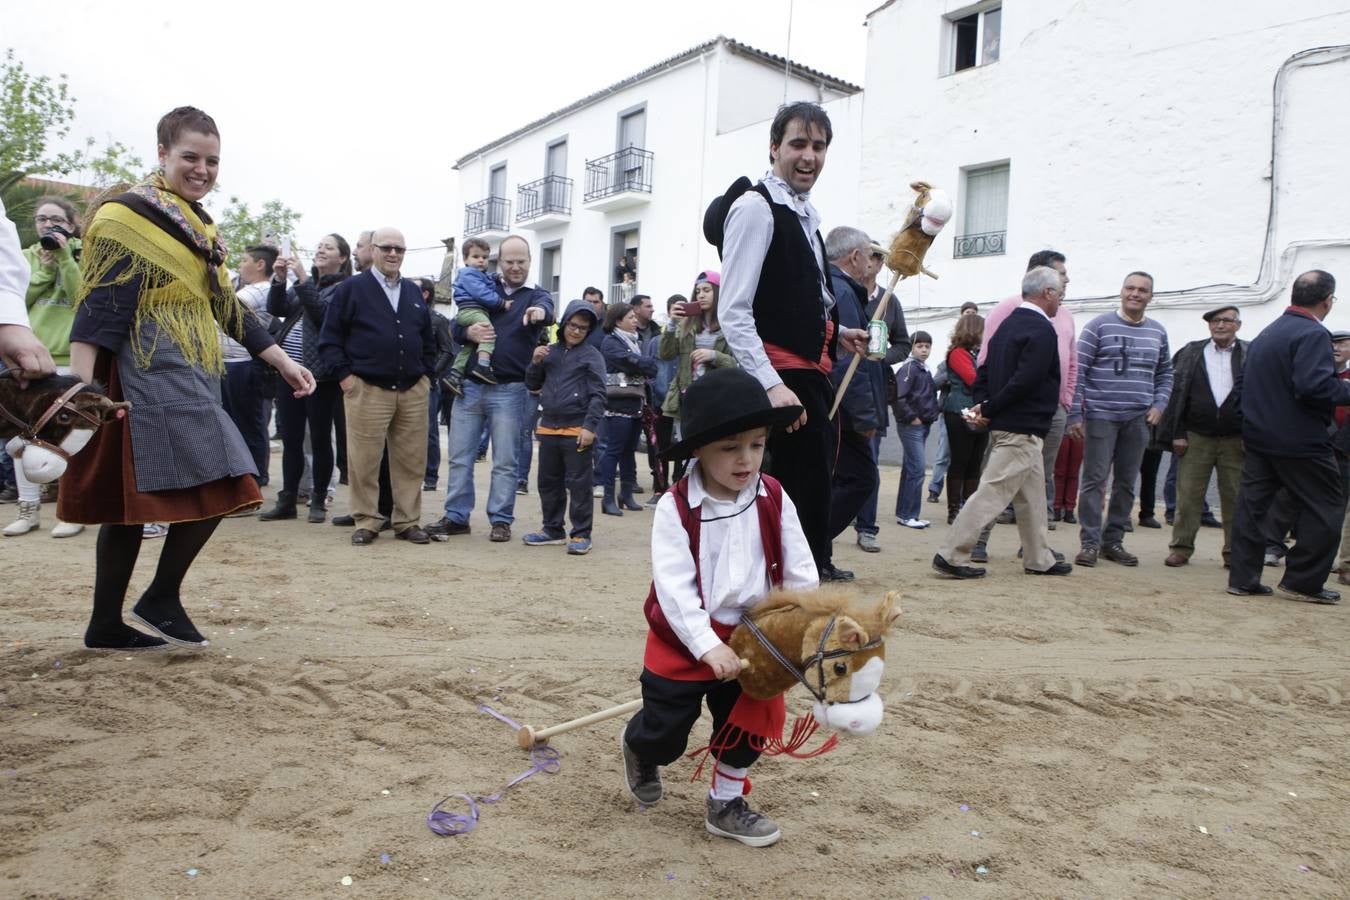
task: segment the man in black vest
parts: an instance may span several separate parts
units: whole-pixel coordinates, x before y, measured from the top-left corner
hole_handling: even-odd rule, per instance
[[[718,312],[723,333],[738,363],[761,383],[775,407],[801,405],[805,411],[788,430],[770,435],[768,468],[795,503],[822,580],[846,580],[852,577],[831,564],[829,525],[832,465],[838,425],[827,419],[833,393],[829,375],[837,352],[866,352],[866,330],[840,327],[838,313],[827,283],[824,244],[819,232],[820,217],[808,198],[824,164],[833,129],[826,113],[816,104],[801,102],[781,107],[771,125],[769,151],[772,168],[756,186],[743,177],[710,206],[704,222],[704,234],[720,251],[723,267]]]
[[[1248,346],[1236,336],[1241,326],[1240,313],[1236,306],[1224,306],[1205,313],[1202,318],[1207,322],[1212,339],[1190,342],[1175,355],[1173,392],[1159,427],[1158,441],[1171,444],[1172,452],[1180,459],[1177,475],[1177,501],[1173,534],[1165,564],[1173,568],[1188,564],[1201,521],[1205,493],[1212,473],[1217,470],[1224,532],[1223,561],[1228,564],[1243,463],[1242,420],[1237,395],[1233,389],[1241,373]]]

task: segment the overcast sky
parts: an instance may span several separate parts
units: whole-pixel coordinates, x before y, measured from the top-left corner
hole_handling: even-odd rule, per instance
[[[787,50],[789,0],[684,0],[680,3],[518,2],[243,2],[187,5],[139,0],[66,0],[43,7],[27,4],[22,15],[4,14],[0,47],[12,47],[33,74],[66,74],[79,104],[72,138],[117,139],[129,145],[149,166],[155,158],[154,125],[174,105],[194,104],[214,116],[222,132],[222,161],[216,209],[235,193],[254,207],[275,197],[305,215],[295,239],[311,248],[321,234],[336,230],[354,243],[358,231],[388,223],[402,228],[411,247],[426,247],[461,230],[452,162],[459,156],[548,113],[720,34],[780,56]],[[791,58],[857,85],[864,81],[865,15],[883,0],[792,0]],[[439,270],[438,252],[411,256],[407,274],[430,274]],[[746,172],[755,175],[761,159],[746,160]]]

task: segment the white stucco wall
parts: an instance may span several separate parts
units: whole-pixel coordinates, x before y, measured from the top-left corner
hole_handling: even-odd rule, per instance
[[[490,168],[505,160],[513,230],[530,240],[534,261],[530,280],[540,280],[540,247],[553,241],[562,240],[561,300],[577,298],[586,285],[602,286],[609,302],[615,261],[611,252],[611,233],[616,226],[637,225],[640,229],[638,291],[651,294],[662,312],[667,295],[689,292],[699,270],[718,267],[717,251],[702,239],[702,216],[707,203],[742,173],[756,179],[767,169],[769,124],[783,96],[782,73],[715,46],[705,55],[622,90],[463,164],[459,171],[459,197],[462,205],[487,197]],[[652,191],[648,203],[608,213],[585,208],[585,160],[614,152],[618,112],[646,103],[646,148],[654,153]],[[861,126],[861,97],[848,97],[827,103],[836,135],[816,199],[829,224],[853,223],[857,215],[857,180]],[[517,185],[543,177],[546,144],[565,134],[568,138],[567,176],[574,180],[571,221],[542,230],[514,224]],[[820,92],[815,82],[794,78],[788,96],[814,99]],[[724,132],[718,126],[722,120],[745,123]],[[463,228],[463,205],[456,212],[458,227]],[[729,116],[722,115],[722,103],[733,107]]]
[[[907,183],[918,176],[949,189],[957,200],[958,214],[931,249],[927,263],[941,279],[904,282],[900,293],[911,320],[921,323],[933,314],[914,307],[954,306],[965,300],[993,301],[1015,292],[1027,258],[1035,250],[1053,246],[1069,256],[1070,299],[1116,294],[1124,273],[1139,267],[1155,274],[1159,293],[1151,313],[1167,324],[1176,344],[1205,335],[1198,312],[1232,298],[1244,304],[1245,336],[1250,337],[1285,306],[1289,274],[1319,266],[1350,281],[1350,225],[1341,208],[1346,195],[1337,150],[1350,140],[1350,61],[1290,69],[1280,109],[1284,124],[1274,150],[1278,189],[1271,263],[1256,290],[1266,238],[1272,151],[1272,84],[1289,56],[1309,48],[1350,42],[1350,12],[1342,0],[1214,5],[1138,0],[1094,4],[1057,0],[1008,5],[1003,9],[1001,58],[996,64],[939,76],[942,13],[967,4],[900,1],[870,17],[860,199],[863,227],[889,234],[911,196]],[[961,232],[960,168],[1003,159],[1011,160],[1007,255],[954,260],[953,237]],[[945,314],[929,328],[943,347],[952,319]],[[1084,320],[1110,304],[1100,301],[1078,314]],[[1337,241],[1339,246],[1299,246],[1307,241]]]

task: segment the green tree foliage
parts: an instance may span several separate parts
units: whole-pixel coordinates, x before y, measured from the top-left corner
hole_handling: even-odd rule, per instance
[[[275,198],[265,202],[258,213],[253,213],[249,206],[237,196],[230,195],[228,204],[216,218],[217,228],[229,251],[231,260],[236,260],[247,246],[263,243],[275,243],[283,236],[295,236],[296,226],[302,215]],[[293,242],[292,248],[294,253],[301,253],[303,248]]]
[[[0,172],[21,172],[25,174],[49,174],[63,176],[81,167],[83,153],[51,153],[51,147],[69,135],[74,117],[75,98],[71,94],[64,74],[54,81],[48,76],[31,76],[12,49],[7,49],[0,70]]]

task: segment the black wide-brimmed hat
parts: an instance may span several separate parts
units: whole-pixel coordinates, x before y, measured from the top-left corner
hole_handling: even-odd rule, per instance
[[[689,458],[696,449],[719,439],[748,430],[763,427],[785,427],[798,420],[804,409],[800,406],[773,407],[764,389],[757,380],[741,368],[722,368],[709,371],[692,383],[681,399],[681,441],[665,449],[661,454],[664,459],[675,460]]]

